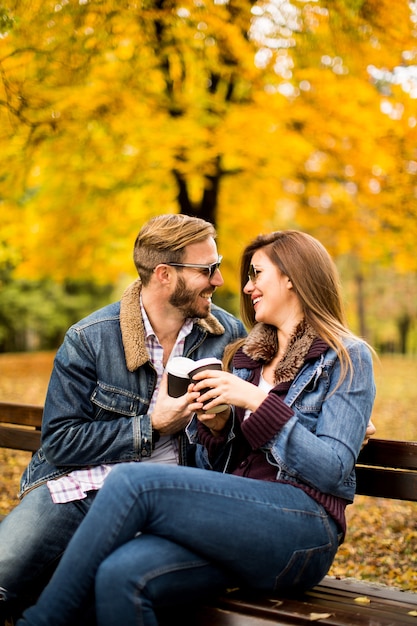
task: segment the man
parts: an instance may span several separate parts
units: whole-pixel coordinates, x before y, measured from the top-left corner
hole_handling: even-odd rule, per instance
[[[0,604],[6,609],[17,599],[21,607],[32,600],[47,581],[72,535],[85,515],[98,490],[116,462],[139,461],[188,464],[192,460],[191,449],[182,432],[191,417],[184,398],[168,397],[165,367],[169,359],[178,356],[186,356],[196,360],[207,356],[222,357],[225,346],[246,333],[242,322],[210,302],[215,289],[223,284],[213,225],[200,219],[181,215],[162,215],[152,219],[141,228],[134,246],[134,261],[140,278],[127,288],[120,301],[95,312],[70,328],[56,356],[46,398],[42,426],[42,444],[24,472],[21,483],[22,500],[0,525]]]

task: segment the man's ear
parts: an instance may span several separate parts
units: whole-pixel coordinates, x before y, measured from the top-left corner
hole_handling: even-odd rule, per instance
[[[165,264],[158,264],[154,270],[154,274],[158,281],[162,284],[167,284],[172,282],[175,271],[175,269]]]

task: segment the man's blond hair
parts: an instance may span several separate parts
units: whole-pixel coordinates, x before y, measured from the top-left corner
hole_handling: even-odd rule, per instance
[[[171,262],[178,263],[182,262],[185,252],[185,247],[191,244],[203,241],[210,237],[216,239],[216,232],[214,227],[211,223],[199,218],[181,214],[167,214],[154,217],[142,227],[136,239],[133,254],[134,263],[144,285],[149,282],[153,270],[158,264]]]

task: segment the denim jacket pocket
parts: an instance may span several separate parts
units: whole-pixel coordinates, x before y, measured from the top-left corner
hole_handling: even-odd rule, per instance
[[[323,368],[320,368],[315,377],[311,379],[297,398],[294,403],[294,405],[300,412],[304,413],[319,414],[329,391],[329,374],[327,370]]]
[[[147,413],[149,406],[149,402],[145,399],[127,390],[113,386],[111,386],[99,381],[91,396],[91,401],[96,408],[96,417],[99,417],[101,420],[106,419],[110,420],[114,419],[116,414],[128,417],[134,417],[134,416]]]

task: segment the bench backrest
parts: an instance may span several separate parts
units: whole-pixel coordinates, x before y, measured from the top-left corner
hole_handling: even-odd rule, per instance
[[[0,402],[0,447],[34,452],[40,447],[40,430],[43,410],[43,406],[31,405],[25,405],[12,403]]]
[[[417,501],[417,442],[377,439],[371,439],[360,453],[356,467],[357,486],[356,493],[369,496],[390,498],[404,500]]]
[[[360,454],[356,468],[357,480],[357,493],[363,495],[413,501],[417,501],[417,442],[390,440],[371,438]],[[40,444],[40,430],[43,408],[42,406],[0,402],[0,447],[35,452]]]

